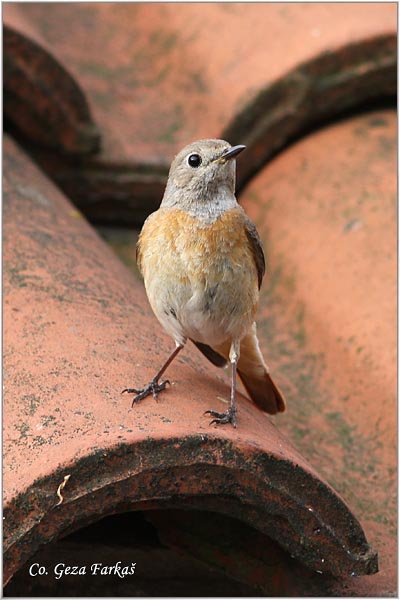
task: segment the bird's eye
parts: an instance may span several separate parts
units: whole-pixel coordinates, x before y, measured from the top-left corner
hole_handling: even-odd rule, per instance
[[[190,154],[188,158],[188,163],[192,168],[196,168],[199,167],[202,161],[201,156],[195,153],[191,154]]]

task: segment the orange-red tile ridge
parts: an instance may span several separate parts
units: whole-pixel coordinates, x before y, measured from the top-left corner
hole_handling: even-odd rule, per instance
[[[129,398],[120,395],[121,388],[149,380],[171,346],[171,340],[160,330],[147,304],[142,285],[130,274],[82,217],[7,137],[4,143],[4,362],[3,369],[4,397],[4,570],[6,581],[42,544],[111,513],[125,510],[166,507],[181,508],[189,497],[198,508],[207,507],[207,498],[214,497],[214,509],[234,515],[272,537],[311,568],[338,574],[375,572],[376,556],[368,545],[356,519],[343,502],[271,422],[242,395],[239,399],[238,429],[210,427],[203,410],[222,404],[230,389],[204,360],[190,347],[169,373],[173,385],[156,403],[151,397],[131,409]],[[70,476],[62,492],[59,486]]]
[[[71,71],[88,96],[97,123],[101,123],[104,143],[104,158],[115,165],[127,160],[137,163],[168,164],[175,152],[192,140],[219,136],[244,107],[252,103],[261,92],[304,64],[324,56],[329,62],[325,75],[338,74],[355,60],[351,48],[360,55],[359,45],[368,40],[396,38],[397,29],[397,6],[393,3],[178,3],[25,3],[17,6],[21,15]],[[362,67],[367,67],[377,58],[372,47],[372,61],[365,59]],[[7,23],[9,5],[5,4],[4,17]],[[356,88],[351,95],[358,96]]]
[[[364,591],[376,596],[393,594],[397,584],[397,338],[397,119],[395,110],[383,109],[364,113],[333,124],[309,135],[281,153],[247,186],[241,197],[242,204],[259,229],[266,253],[267,272],[262,289],[258,319],[258,331],[262,347],[268,347],[276,376],[281,378],[290,409],[279,418],[279,425],[305,454],[318,464],[320,471],[343,495],[367,531],[369,541],[380,552],[380,573],[370,578]]]

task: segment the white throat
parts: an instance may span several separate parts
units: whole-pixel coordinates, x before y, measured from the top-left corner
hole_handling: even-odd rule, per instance
[[[175,194],[166,193],[160,207],[167,207],[182,210],[192,216],[197,218],[205,223],[210,223],[214,222],[223,214],[227,211],[232,209],[238,206],[236,198],[234,194],[228,187],[220,186],[217,193],[210,195],[206,193],[202,196],[198,196],[194,199],[188,194],[181,190],[177,190]]]

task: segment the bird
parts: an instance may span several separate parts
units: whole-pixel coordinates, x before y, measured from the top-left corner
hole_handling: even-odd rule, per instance
[[[221,139],[204,139],[190,143],[178,153],[172,161],[164,194],[159,209],[148,216],[143,225],[136,247],[136,257],[139,270],[143,277],[148,300],[158,321],[175,342],[175,348],[150,382],[142,388],[126,388],[121,392],[134,394],[132,406],[150,394],[156,398],[170,382],[160,379],[189,339],[217,368],[231,364],[231,390],[228,411],[208,410],[204,412],[213,418],[209,424],[237,426],[236,388],[238,374],[250,398],[262,411],[272,414],[285,411],[285,398],[270,376],[258,342],[255,319],[261,285],[265,272],[265,260],[261,240],[254,224],[237,201],[235,194],[237,157],[245,149],[245,145],[233,145]]]

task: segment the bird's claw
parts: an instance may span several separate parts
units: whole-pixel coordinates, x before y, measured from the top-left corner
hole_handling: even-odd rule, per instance
[[[210,425],[214,424],[219,425],[224,424],[231,423],[234,428],[237,428],[236,421],[236,413],[237,413],[236,409],[230,409],[225,413],[220,413],[216,411],[212,410],[208,410],[203,414],[210,414],[213,418],[210,423]]]
[[[120,393],[135,393],[136,395],[132,400],[132,406],[147,396],[151,394],[153,395],[154,399],[157,399],[159,393],[164,390],[167,384],[171,384],[169,380],[166,380],[159,383],[153,380],[147,385],[143,389],[130,388],[126,388]]]

